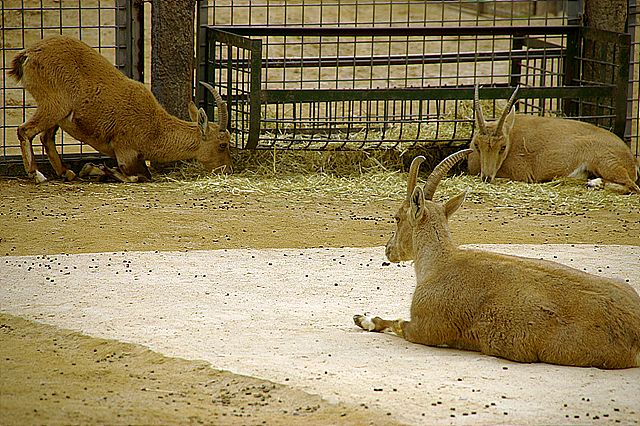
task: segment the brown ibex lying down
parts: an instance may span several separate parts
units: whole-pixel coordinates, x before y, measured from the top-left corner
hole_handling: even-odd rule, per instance
[[[216,169],[231,171],[232,164],[229,147],[230,135],[227,129],[227,107],[217,92],[209,85],[202,83],[213,95],[218,106],[219,124],[210,123],[204,110],[190,103],[189,112],[192,122],[181,120],[169,114],[142,83],[129,79],[94,49],[77,39],[65,36],[54,36],[40,41],[19,53],[14,59],[9,74],[22,84],[35,100],[38,106],[35,114],[18,128],[17,132],[20,142],[25,171],[39,183],[47,179],[37,169],[32,147],[32,140],[38,133],[51,164],[58,175],[68,180],[75,179],[75,173],[63,164],[54,144],[56,133],[59,127],[76,139],[91,146],[99,152],[117,160],[119,170],[103,168],[103,172],[111,172],[117,179],[130,182],[151,179],[145,160],[163,162],[198,159],[208,171]]]
[[[518,88],[515,89],[498,121],[485,122],[479,101],[478,88],[476,84],[474,100],[475,120],[475,130],[470,147],[473,151],[468,157],[468,169],[470,174],[480,174],[483,180],[491,182],[496,176],[524,182],[543,182],[563,177],[584,178],[592,175],[598,178],[588,181],[588,187],[600,187],[608,183],[621,185],[626,192],[640,193],[640,189],[636,183],[637,175],[637,165],[629,147],[615,134],[591,124],[579,121],[559,118],[517,114],[512,107],[517,97]]]
[[[459,194],[443,204],[431,201],[438,183],[451,167],[471,151],[465,150],[451,155],[438,165],[428,178],[423,188],[416,186],[417,171],[424,157],[414,159],[410,171],[407,196],[396,215],[397,230],[387,244],[386,253],[389,260],[395,262],[413,259],[417,281],[410,312],[410,320],[387,320],[367,314],[354,316],[355,324],[366,330],[379,332],[389,330],[411,342],[432,346],[440,346],[475,351],[520,362],[542,362],[573,366],[592,366],[602,368],[623,368],[640,366],[640,297],[631,286],[623,282],[596,276],[553,262],[459,248],[452,242],[447,220],[463,203],[466,192]]]

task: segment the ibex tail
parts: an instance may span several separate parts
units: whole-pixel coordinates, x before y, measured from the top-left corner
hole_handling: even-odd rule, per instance
[[[9,71],[9,75],[17,81],[21,81],[23,76],[23,65],[28,59],[27,55],[25,51],[21,51],[13,60],[11,69]]]

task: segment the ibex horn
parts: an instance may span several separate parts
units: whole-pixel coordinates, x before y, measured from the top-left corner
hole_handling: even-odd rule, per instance
[[[418,173],[420,166],[426,159],[424,156],[416,156],[413,160],[410,166],[408,181],[407,190],[407,200],[409,200],[415,188],[417,180]]]
[[[477,121],[480,129],[479,129],[481,133],[486,133],[486,122],[485,122],[479,100],[479,89],[476,83],[474,90],[474,108],[476,117],[476,121]]]
[[[507,104],[499,120],[495,130],[495,134],[498,135],[501,131],[504,124],[504,122],[512,107],[516,100],[517,95],[519,88],[519,84],[515,89],[507,103]]]
[[[216,90],[209,84],[200,80],[200,84],[202,85],[211,93],[215,100],[218,109],[219,121],[219,127],[220,131],[226,130],[227,126],[228,115],[226,103],[224,102],[222,98]]]
[[[427,179],[424,185],[424,190],[423,190],[425,199],[431,200],[440,181],[455,164],[473,151],[470,149],[464,149],[448,156],[444,159],[436,166]]]

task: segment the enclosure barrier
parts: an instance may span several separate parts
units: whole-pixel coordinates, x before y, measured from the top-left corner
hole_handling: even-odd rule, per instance
[[[472,88],[477,82],[486,116],[494,115],[517,84],[521,84],[519,110],[526,113],[578,117],[622,134],[623,111],[627,110],[625,141],[630,141],[636,157],[640,158],[639,46],[637,0],[628,1],[628,27],[637,53],[629,55],[628,36],[575,27],[584,8],[582,0],[435,0],[425,1],[403,0],[197,0],[198,34],[197,44],[197,78],[212,81],[228,100],[235,147],[265,149],[372,149],[420,147],[453,147],[467,144],[473,130]],[[27,93],[7,76],[12,57],[21,49],[50,34],[69,34],[85,40],[129,76],[142,80],[144,69],[144,26],[143,9],[151,4],[142,0],[105,0],[95,3],[63,1],[46,3],[39,0],[6,0],[0,3],[3,29],[0,50],[2,60],[0,122],[0,173],[23,173],[16,128],[32,114],[36,105]],[[59,130],[56,141],[65,161],[85,160],[101,156]],[[36,151],[36,161],[46,163],[45,155]],[[198,100],[206,93],[195,84]],[[626,106],[621,94],[626,84]]]
[[[523,101],[518,107],[522,112],[577,117],[624,135],[630,36],[571,25],[560,26],[384,27],[294,27],[219,26],[207,28],[207,48],[204,60],[204,76],[228,102],[231,132],[236,136],[236,147],[244,149],[407,149],[417,146],[450,148],[468,144],[473,128],[473,85],[480,84],[480,99],[492,100],[490,108],[501,112],[501,101],[510,97],[514,87],[521,85],[519,96]],[[446,43],[451,49],[444,52],[441,46]],[[212,110],[210,98],[206,105]]]

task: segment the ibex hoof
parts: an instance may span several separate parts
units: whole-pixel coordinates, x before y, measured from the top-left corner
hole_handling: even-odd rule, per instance
[[[373,322],[373,318],[370,313],[366,313],[363,315],[354,315],[353,319],[355,324],[361,328],[368,331],[374,331],[375,329],[375,325]]]
[[[65,181],[71,181],[75,179],[76,177],[76,175],[72,170],[68,169],[63,173],[63,177]]]
[[[600,178],[596,178],[594,179],[588,180],[586,185],[588,189],[593,190],[598,189],[602,189],[604,186],[604,181]]]
[[[83,167],[79,173],[79,176],[82,178],[89,176],[102,176],[106,173],[99,167],[101,166],[97,166],[92,163],[85,163]]]
[[[31,176],[34,180],[36,184],[42,183],[47,181],[47,178],[39,171],[37,170],[31,174]]]

